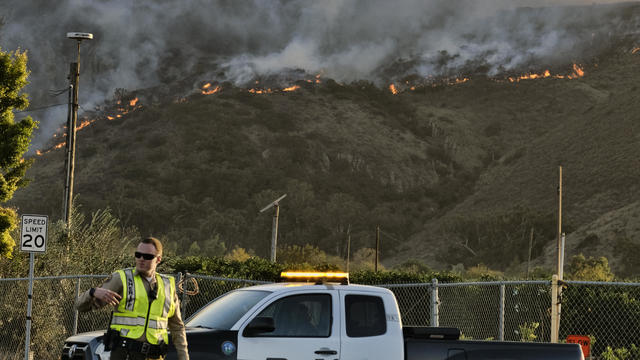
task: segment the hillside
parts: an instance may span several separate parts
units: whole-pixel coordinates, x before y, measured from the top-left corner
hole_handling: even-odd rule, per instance
[[[548,224],[537,228],[547,228],[546,234],[550,239],[535,237],[534,256],[543,254],[536,263],[550,266],[555,263],[555,224],[549,224],[557,214],[558,165],[563,166],[563,229],[568,233],[566,258],[579,253],[587,255],[619,258],[621,254],[616,252],[615,239],[628,241],[637,255],[640,220],[632,209],[640,199],[640,189],[637,180],[640,175],[640,164],[636,154],[640,149],[637,114],[640,109],[635,97],[638,91],[636,71],[639,59],[632,53],[618,54],[614,52],[594,63],[583,78],[564,82],[544,79],[518,84],[513,98],[496,93],[494,105],[508,107],[511,98],[520,103],[521,110],[513,114],[511,124],[528,134],[511,143],[493,164],[482,173],[475,185],[474,192],[440,218],[427,223],[423,232],[413,238],[425,244],[424,249],[434,244],[465,242],[464,236],[452,237],[441,229],[460,217],[486,219],[513,209],[525,209],[549,215]],[[520,245],[513,247],[509,260],[519,257],[520,262],[526,260],[531,226],[519,225],[521,233],[516,240],[503,235],[489,246],[504,246],[515,241]],[[607,226],[609,234],[614,228],[610,222],[628,224],[613,231],[616,236],[606,236],[610,241],[597,241],[589,246],[584,246],[584,239],[591,234],[597,234]],[[612,267],[618,271],[626,265],[613,260]],[[480,247],[487,246],[471,236],[473,245]],[[471,255],[459,246],[452,251]],[[503,138],[513,138],[511,134],[503,134]],[[474,260],[465,258],[467,266]],[[436,238],[430,242],[419,239]]]
[[[458,85],[441,83],[405,88],[397,95],[366,82],[341,84],[329,79],[298,81],[295,91],[274,90],[261,94],[221,82],[217,92],[205,96],[202,80],[193,91],[189,84],[174,84],[132,91],[122,90],[97,110],[85,112],[84,118],[93,123],[77,132],[76,199],[84,212],[110,207],[126,226],[137,226],[142,233],[167,238],[172,244],[168,247],[178,253],[216,254],[239,245],[267,257],[272,216],[257,211],[285,192],[288,196],[281,204],[280,245],[311,244],[333,255],[345,258],[347,237],[351,236],[353,250],[375,246],[375,225],[382,226],[382,261],[390,266],[415,257],[439,268],[462,263],[465,267],[481,263],[502,270],[521,271],[528,247],[530,226],[536,228],[533,256],[537,264],[551,264],[548,257],[555,244],[556,193],[558,164],[564,168],[564,220],[568,238],[568,256],[580,252],[620,259],[620,247],[612,245],[603,234],[593,247],[581,245],[590,234],[615,233],[630,250],[640,248],[640,232],[636,207],[640,199],[638,105],[637,70],[640,58],[627,43],[582,65],[586,76],[574,79],[548,78],[510,82],[505,78],[474,77]],[[63,149],[44,151],[28,174],[34,181],[10,202],[22,212],[49,214],[53,218],[60,218],[63,189]],[[571,64],[554,68],[554,74],[571,75]],[[629,224],[617,231],[613,220]]]

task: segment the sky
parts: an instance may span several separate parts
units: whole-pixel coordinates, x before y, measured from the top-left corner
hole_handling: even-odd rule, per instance
[[[304,76],[317,74],[343,82],[366,80],[381,85],[408,75],[417,75],[423,78],[481,72],[489,76],[568,63],[587,57],[615,36],[625,36],[640,28],[640,11],[623,11],[614,1],[546,0],[320,0],[241,1],[229,0],[56,0],[3,0],[0,4],[4,24],[0,28],[0,47],[5,51],[19,48],[28,52],[31,74],[28,89],[34,108],[66,101],[66,93],[52,98],[49,91],[67,88],[69,64],[76,57],[76,42],[66,38],[65,33],[74,31],[94,33],[94,40],[81,43],[81,64],[80,101],[83,108],[88,109],[113,96],[117,88],[132,90],[193,78],[194,86],[201,80],[229,81],[238,86],[245,86],[261,76]],[[66,105],[30,113],[40,124],[37,142],[43,142],[66,118]],[[637,5],[628,1],[624,6]]]

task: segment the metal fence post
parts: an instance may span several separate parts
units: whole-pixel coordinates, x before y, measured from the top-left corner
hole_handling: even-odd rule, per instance
[[[550,343],[557,343],[559,335],[559,321],[560,311],[558,297],[558,275],[554,274],[552,277],[551,292],[551,327]]]
[[[181,273],[180,274],[182,285],[182,290],[181,309],[181,313],[184,320],[186,317],[185,310],[186,312],[186,306],[187,300],[186,302],[187,291],[186,286],[187,288],[188,272],[183,273],[185,274]]]
[[[432,293],[431,302],[432,307],[431,312],[431,327],[439,327],[439,306],[438,285],[438,281],[435,277],[432,281],[432,285],[431,289]]]
[[[505,314],[505,285],[504,283],[500,283],[500,287],[499,308],[499,321],[498,338],[500,341],[504,341]]]
[[[76,307],[74,305],[74,314],[72,326],[72,334],[75,335],[77,334],[78,320],[78,311]],[[79,296],[80,292],[80,286],[81,278],[79,277],[78,276],[76,286],[75,297],[73,302],[74,304],[76,300]]]

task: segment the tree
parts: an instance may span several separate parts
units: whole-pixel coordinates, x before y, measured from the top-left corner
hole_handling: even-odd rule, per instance
[[[28,105],[27,95],[20,92],[27,83],[28,71],[26,66],[27,62],[26,52],[16,51],[12,53],[4,52],[0,49],[0,204],[8,201],[17,189],[26,185],[25,172],[33,162],[33,159],[25,160],[23,156],[30,144],[33,130],[37,125],[29,116],[15,123],[13,111],[25,109]],[[17,222],[17,216],[14,210],[0,208],[0,257],[11,257],[15,242],[11,236],[11,232],[15,229]]]
[[[243,262],[247,260],[253,256],[248,252],[244,248],[238,247],[237,246],[232,249],[230,253],[225,256],[225,260]]]
[[[578,255],[572,256],[569,264],[568,277],[572,280],[595,281],[613,281],[614,276],[609,266],[608,259],[604,257],[597,258],[591,257],[586,258],[582,253]]]

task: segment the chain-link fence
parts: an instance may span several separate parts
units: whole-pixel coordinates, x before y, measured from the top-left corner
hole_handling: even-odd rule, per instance
[[[393,291],[397,299],[404,326],[442,326],[459,328],[465,339],[549,342],[551,335],[551,281],[510,281],[438,284],[435,280],[430,284],[402,284],[380,285]],[[632,347],[640,345],[640,283],[566,281],[560,301],[562,305],[559,339],[565,339],[570,335],[583,335],[591,337],[591,356],[594,360],[609,347],[613,349],[625,349],[618,354],[629,354],[624,359],[637,359],[638,354],[633,354]]]
[[[438,326],[459,327],[465,338],[519,341],[525,340],[547,342],[550,338],[551,281],[514,281],[459,283],[438,283],[434,279],[433,283],[375,285],[390,289],[396,296],[404,325],[410,326]],[[570,282],[563,291],[560,339],[570,335],[588,335],[592,337],[592,354],[601,354],[607,347],[631,349],[631,344],[640,344],[640,283]],[[107,309],[85,313],[77,313],[74,308],[75,299],[81,292],[99,285],[107,275],[83,275],[34,278],[31,347],[35,359],[58,359],[65,338],[73,334],[106,328],[110,313]],[[25,348],[25,328],[28,278],[15,279],[0,279],[0,293],[2,297],[0,304],[0,359],[23,359]],[[182,311],[185,319],[212,300],[230,290],[265,282],[186,274],[184,278],[178,274]]]

